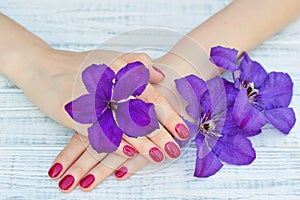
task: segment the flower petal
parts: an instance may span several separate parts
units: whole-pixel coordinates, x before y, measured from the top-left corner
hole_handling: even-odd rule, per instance
[[[249,102],[246,89],[242,89],[237,96],[233,108],[233,118],[237,124],[240,128],[247,132],[256,131],[262,128],[267,122],[267,121],[263,114],[249,103]]]
[[[295,124],[296,121],[295,114],[294,110],[291,108],[275,108],[277,109],[265,110],[265,115],[266,117],[273,126],[280,131],[285,134],[288,134],[292,128]]]
[[[260,88],[267,76],[267,72],[265,70],[261,65],[261,64],[255,61],[251,60],[247,53],[244,53],[244,55],[240,65],[241,74],[240,75],[241,81],[243,81],[247,80],[249,84],[250,83],[253,82],[255,87],[256,88]]]
[[[97,116],[96,113],[98,112],[102,112],[106,105],[106,103],[102,104],[99,102],[98,106],[98,110],[95,109],[95,99],[94,95],[90,94],[86,94],[81,96],[65,105],[65,109],[72,119],[82,124],[88,124],[93,123],[97,120]]]
[[[112,111],[108,109],[105,110],[105,111],[99,120],[99,121],[94,124],[89,128],[88,129],[88,135],[89,141],[92,147],[99,153],[106,152],[108,153],[113,152],[119,147],[122,137],[122,130],[118,128],[113,118]]]
[[[125,99],[132,95],[135,96],[139,95],[143,92],[146,87],[148,83],[150,74],[149,75],[149,70],[145,67],[143,63],[139,62],[135,62],[133,63],[128,63],[126,66],[119,70],[119,71],[116,75],[116,81],[113,94],[113,100],[118,101]]]
[[[235,99],[239,91],[239,90],[236,89],[233,83],[230,82],[223,78],[223,80],[226,96],[226,101],[227,107],[233,106],[235,101]]]
[[[190,117],[195,118],[193,119],[197,120],[199,119],[200,111],[200,101],[202,97],[203,94],[207,91],[207,87],[205,82],[201,79],[194,75],[190,75],[183,78],[175,80],[176,88],[177,90],[184,99],[188,102],[188,107],[187,105],[186,110]]]
[[[202,110],[202,112],[206,114],[212,116],[209,118],[213,119],[214,118],[218,120],[213,120],[216,124],[217,128],[222,128],[224,124],[226,116],[227,103],[226,96],[226,90],[224,86],[223,79],[220,77],[216,77],[206,82],[207,83],[208,91],[204,94],[201,100]]]
[[[110,100],[111,96],[112,88],[112,80],[115,76],[115,73],[108,66],[104,64],[100,65],[93,64],[85,69],[82,73],[82,79],[89,93],[94,94],[96,93],[96,97],[97,99],[101,99]]]
[[[217,46],[212,48],[211,47],[210,56],[210,61],[216,65],[217,66],[225,69],[230,71],[234,71],[238,69],[238,67],[236,64],[237,56],[238,52],[236,49],[232,49],[219,46]]]
[[[197,146],[196,161],[195,167],[194,176],[199,177],[208,177],[213,175],[222,168],[223,164],[220,161],[218,157],[211,151],[210,151],[205,142],[204,139],[203,135],[198,134],[195,140],[196,146]]]
[[[239,165],[246,165],[252,163],[255,158],[256,157],[255,152],[249,139],[247,139],[244,135],[238,134],[234,134],[236,135],[225,135],[217,141],[213,148],[213,151],[221,160],[226,162],[230,164]]]
[[[261,87],[260,92],[261,102],[263,107],[268,110],[270,109],[282,107],[286,107],[290,104],[293,92],[293,83],[289,75],[285,73],[279,72],[272,72],[268,74],[268,75],[263,86]]]
[[[118,124],[121,129],[125,134],[129,136],[134,137],[144,136],[159,128],[157,116],[152,103],[146,103],[141,100],[137,99],[132,99],[126,102],[118,103],[117,109],[115,110],[116,118]]]

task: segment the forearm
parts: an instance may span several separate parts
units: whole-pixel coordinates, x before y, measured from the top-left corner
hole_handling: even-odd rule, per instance
[[[208,55],[211,47],[218,45],[235,48],[242,52],[251,50],[296,19],[300,14],[300,0],[295,0],[237,0],[210,18],[205,22],[190,32],[172,48],[173,49],[158,61],[169,66],[182,68],[191,64],[198,68],[198,72],[201,72],[203,78],[208,79],[215,75],[216,70],[208,70],[206,64],[201,57],[205,57],[202,54]],[[199,51],[199,57],[195,56]],[[207,55],[206,60],[209,59]]]
[[[42,53],[50,48],[50,46],[33,34],[28,31],[24,28],[12,20],[0,13],[0,27],[2,27],[0,34],[0,74],[5,76],[17,84],[22,81],[26,81],[26,77],[30,78],[29,77],[30,69],[32,65],[36,65],[44,54]]]

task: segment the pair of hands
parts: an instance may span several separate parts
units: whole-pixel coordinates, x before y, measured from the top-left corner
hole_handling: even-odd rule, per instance
[[[153,63],[148,55],[143,53],[130,53],[124,54],[114,51],[103,51],[99,50],[79,53],[49,49],[42,54],[40,61],[33,65],[30,81],[20,85],[25,94],[47,115],[56,121],[64,125],[77,131],[63,151],[59,154],[53,163],[49,171],[49,176],[54,179],[60,179],[59,184],[60,189],[65,192],[69,192],[79,185],[81,189],[88,191],[93,189],[107,177],[114,172],[117,179],[122,180],[126,179],[144,166],[149,162],[156,163],[162,163],[166,158],[175,159],[179,157],[181,152],[179,147],[172,136],[179,140],[186,140],[189,136],[189,132],[184,122],[181,118],[178,113],[183,113],[183,101],[176,92],[174,79],[192,73],[197,73],[193,68],[189,68],[184,69],[184,73],[179,69],[171,68],[164,68],[164,72],[169,70],[167,77],[157,67],[153,67]],[[145,64],[149,68],[150,74],[150,82],[142,95],[138,97],[146,102],[154,103],[158,118],[161,124],[159,129],[145,137],[134,138],[124,137],[120,146],[116,152],[108,154],[104,153],[99,154],[90,147],[87,137],[87,125],[78,124],[71,119],[64,109],[66,103],[79,96],[86,93],[84,86],[81,81],[81,73],[85,68],[94,63],[107,63],[113,70],[117,71],[128,63],[134,62],[139,61]],[[163,63],[164,57],[155,64]],[[154,84],[161,82],[161,85]],[[176,112],[173,108],[177,108]]]

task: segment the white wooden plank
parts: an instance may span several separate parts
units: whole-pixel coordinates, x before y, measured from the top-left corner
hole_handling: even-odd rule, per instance
[[[253,164],[249,166],[239,167],[226,165],[217,175],[207,179],[198,179],[193,177],[195,147],[192,145],[185,149],[183,156],[175,162],[149,166],[128,180],[119,182],[110,177],[93,191],[88,193],[77,190],[69,194],[62,194],[57,188],[57,182],[50,180],[47,176],[47,170],[54,158],[65,145],[72,134],[71,130],[65,128],[46,117],[31,103],[15,85],[0,76],[0,199],[171,199],[300,199],[300,124],[298,121],[289,136],[284,136],[270,126],[265,127],[262,135],[252,138],[253,144],[257,150],[257,158]],[[182,34],[186,33],[231,1],[220,0],[208,1],[203,0],[199,1],[190,0],[178,1],[155,0],[151,1],[137,0],[130,1],[106,0],[99,1],[89,0],[82,1],[78,0],[69,1],[25,0],[14,1],[10,0],[1,0],[0,11],[7,14],[56,48],[80,51],[96,48],[102,42],[125,31],[148,27],[164,27],[175,30]],[[290,73],[295,84],[292,104],[298,117],[300,112],[300,72],[299,68],[300,58],[300,19],[286,29],[273,37],[251,53],[252,57],[262,63],[268,71],[276,70]],[[144,35],[136,34],[136,42],[129,44],[125,42],[113,41],[101,46],[104,48],[115,49],[115,48],[126,49],[136,46],[145,37],[149,38],[149,44],[154,47],[161,47],[168,48],[177,41],[177,35],[171,37],[164,35],[158,37],[150,32]]]

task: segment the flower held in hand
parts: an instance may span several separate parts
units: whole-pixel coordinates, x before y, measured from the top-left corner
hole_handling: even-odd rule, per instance
[[[141,62],[127,63],[127,65],[119,70],[117,74],[105,64],[99,65],[94,64],[85,69],[82,73],[82,80],[89,94],[83,95],[65,105],[65,109],[72,118],[76,121],[83,124],[94,124],[88,130],[88,136],[91,146],[98,152],[112,152],[116,150],[120,144],[123,133],[131,137],[135,137],[144,136],[148,134],[159,127],[157,117],[154,109],[154,105],[150,103],[146,103],[138,99],[130,99],[130,97],[139,95],[144,91],[149,80],[149,71]]]

